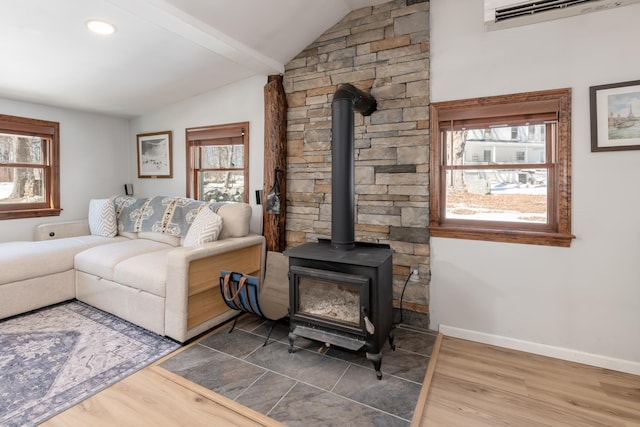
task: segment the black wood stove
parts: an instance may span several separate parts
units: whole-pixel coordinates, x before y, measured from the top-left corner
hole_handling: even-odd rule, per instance
[[[332,101],[332,232],[331,239],[307,243],[284,252],[289,257],[290,303],[290,352],[294,351],[294,340],[300,336],[351,350],[365,350],[367,359],[373,363],[377,377],[381,379],[382,348],[387,337],[393,350],[392,263],[392,251],[388,245],[359,242],[355,242],[354,233],[355,198],[354,167],[354,111],[368,116],[376,110],[376,101],[372,96],[348,84],[338,86]]]

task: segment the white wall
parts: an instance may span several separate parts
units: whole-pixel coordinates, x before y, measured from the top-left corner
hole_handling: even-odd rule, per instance
[[[568,87],[572,87],[572,230],[576,238],[570,248],[561,248],[437,238],[431,238],[431,295],[430,306],[432,325],[447,334],[640,374],[640,201],[638,185],[640,151],[590,153],[589,86],[640,79],[640,56],[638,52],[640,5],[494,32],[485,32],[483,28],[483,2],[478,0],[431,0],[431,102]]]
[[[267,81],[267,76],[257,76],[161,109],[152,113],[131,120],[4,99],[0,99],[0,113],[60,122],[61,178],[61,204],[63,211],[59,217],[8,220],[0,221],[0,241],[32,240],[35,226],[42,223],[81,219],[87,217],[88,203],[91,198],[101,198],[124,193],[123,183],[133,182],[136,196],[164,194],[185,196],[186,185],[185,128],[245,121],[250,121],[250,162],[249,197],[254,209],[252,220],[252,231],[261,232],[262,209],[255,204],[255,189],[263,189],[264,115],[263,89]],[[173,179],[137,179],[136,134],[165,130],[173,130]]]
[[[140,197],[156,195],[186,196],[186,161],[185,128],[249,121],[249,162],[250,166],[249,177],[249,200],[253,207],[252,231],[261,233],[262,215],[262,207],[255,205],[255,190],[263,189],[264,145],[264,87],[267,82],[267,76],[257,76],[224,87],[161,109],[149,114],[133,119],[130,126],[130,144],[131,173],[135,196]],[[140,133],[172,130],[173,152],[173,178],[145,179],[137,179],[137,168],[136,135]]]
[[[62,213],[58,217],[6,220],[0,221],[0,242],[19,240],[32,240],[35,226],[42,223],[81,219],[87,217],[89,199],[94,198],[105,198],[115,194],[123,194],[123,185],[129,177],[129,141],[128,120],[124,119],[3,99],[0,99],[0,113],[60,122],[60,147],[61,163],[60,184]]]

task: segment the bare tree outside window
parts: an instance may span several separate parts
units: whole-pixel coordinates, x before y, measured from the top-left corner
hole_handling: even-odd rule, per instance
[[[0,173],[0,203],[23,203],[42,202],[44,197],[43,190],[43,174],[41,168],[29,167],[3,167]],[[34,137],[21,137],[13,135],[1,134],[0,139],[0,156],[4,165],[10,162],[16,165],[37,165],[41,163],[42,157],[42,142],[40,138]]]
[[[188,152],[187,156],[188,190],[186,194],[199,200],[214,202],[230,201],[243,202],[248,202],[248,194],[247,190],[248,180],[248,122],[187,129]]]

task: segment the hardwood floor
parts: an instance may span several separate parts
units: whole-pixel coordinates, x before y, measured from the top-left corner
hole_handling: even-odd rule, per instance
[[[442,340],[421,419],[413,425],[434,427],[441,426],[453,427],[458,426],[528,426],[640,426],[640,377],[632,375],[469,341],[446,337]]]
[[[640,377],[498,347],[446,337],[440,335],[434,349],[412,425],[421,427],[546,426],[640,426]],[[159,367],[160,361],[43,423],[45,427],[126,426],[283,426],[276,421],[173,374]]]
[[[49,427],[126,426],[240,426],[244,427],[265,426],[278,426],[282,425],[263,415],[237,404],[230,400],[205,389],[201,389],[195,384],[182,385],[179,378],[167,378],[167,372],[156,367],[149,367],[117,383],[111,387],[42,424]]]
[[[49,427],[118,427],[173,426],[205,427],[216,426],[260,427],[282,427],[282,424],[270,418],[159,367],[161,362],[196,343],[192,343],[156,362],[45,422],[40,426]]]

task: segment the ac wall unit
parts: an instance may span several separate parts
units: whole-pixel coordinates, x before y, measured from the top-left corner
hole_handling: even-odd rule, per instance
[[[511,0],[484,0],[484,13],[485,29],[489,31],[526,25],[557,19],[594,12],[640,3],[640,0],[545,0],[518,2]]]

